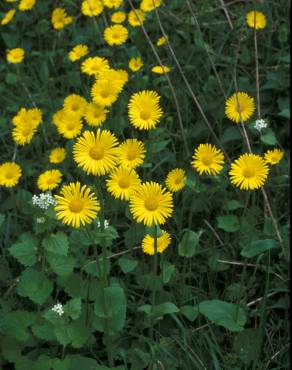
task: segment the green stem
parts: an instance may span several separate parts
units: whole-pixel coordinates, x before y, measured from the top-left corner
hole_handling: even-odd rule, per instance
[[[105,287],[106,289],[109,285],[107,270],[107,252],[106,241],[104,236],[105,228],[104,205],[104,201],[100,179],[98,178],[97,184],[97,188],[98,196],[100,203],[100,215],[99,217],[100,221],[100,225],[101,231],[103,235],[101,239],[102,243],[102,261],[103,265],[102,284],[102,293],[104,313],[106,317],[104,322],[105,326],[105,338],[107,350],[109,366],[112,367],[114,366],[114,362],[112,354],[112,345],[111,338],[109,334],[108,309],[106,302]]]
[[[152,305],[151,310],[151,314],[153,315],[156,302],[156,286],[157,270],[158,264],[157,245],[157,225],[155,225],[154,230],[154,251],[153,268],[154,286],[153,286],[151,302]],[[154,323],[153,316],[151,319],[150,336],[153,340],[154,339],[153,336],[154,332],[153,329]]]
[[[238,296],[236,309],[235,320],[237,322],[239,310],[240,302],[242,294],[243,285],[245,278],[247,266],[247,259],[244,260],[244,265],[243,270],[241,274],[240,286]]]

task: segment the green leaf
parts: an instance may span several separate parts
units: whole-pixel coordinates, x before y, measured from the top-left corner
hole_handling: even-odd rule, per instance
[[[64,308],[64,312],[70,316],[73,320],[75,320],[79,318],[81,314],[81,298],[73,298],[65,304]]]
[[[71,336],[70,332],[69,327],[68,325],[59,325],[54,327],[54,333],[58,342],[63,346],[66,346],[71,343]]]
[[[175,270],[175,266],[167,261],[163,261],[162,263],[161,261],[162,276],[162,280],[164,284],[169,282],[171,278],[171,277]]]
[[[180,256],[189,258],[193,256],[196,253],[197,247],[199,240],[199,236],[196,232],[189,230],[187,230],[184,234],[182,239],[178,247],[178,252]]]
[[[178,313],[179,311],[178,307],[174,304],[170,302],[165,302],[154,307],[153,314],[154,317],[157,318],[162,317],[167,314],[171,314]]]
[[[137,267],[138,263],[136,260],[124,257],[120,257],[122,258],[119,258],[118,263],[123,273],[127,274],[128,273],[132,271]]]
[[[46,277],[42,272],[35,270],[31,268],[26,268],[23,272],[20,278],[20,280],[17,286],[17,291],[20,296],[29,298],[35,303],[40,305],[46,302],[53,289],[53,284]]]
[[[237,313],[237,305],[218,300],[208,300],[202,302],[198,305],[199,309],[199,312],[205,316],[211,321],[218,325],[222,326],[227,329],[233,332],[238,332],[243,330],[246,322],[246,316],[244,311],[240,306]]]
[[[243,257],[250,258],[257,256],[275,247],[276,247],[276,241],[273,239],[267,239],[263,240],[259,240],[253,241],[245,248],[240,253]]]
[[[43,247],[49,252],[60,255],[67,256],[68,252],[69,244],[67,236],[62,231],[61,233],[60,231],[55,234],[51,234],[51,235],[43,239],[42,244]]]
[[[3,333],[8,333],[12,336],[18,340],[23,342],[28,340],[31,335],[29,331],[29,326],[35,322],[36,316],[32,313],[27,311],[21,310],[13,311],[4,316],[1,323]]]
[[[5,81],[7,84],[14,85],[18,82],[18,76],[16,74],[12,73],[7,73],[5,77]]]
[[[244,207],[239,201],[235,200],[232,200],[228,201],[224,207],[224,209],[228,210],[229,211],[233,211]]]
[[[255,328],[248,328],[238,334],[237,335],[234,340],[234,349],[237,354],[241,360],[248,366],[251,362],[256,360],[258,356],[259,352],[260,339],[259,336],[259,329]]]
[[[273,145],[277,144],[277,140],[275,135],[273,131],[271,129],[267,129],[264,134],[260,137],[262,142],[268,145]]]
[[[1,227],[5,220],[5,216],[2,214],[0,214],[0,227]]]
[[[197,317],[199,313],[198,307],[196,306],[189,305],[185,305],[180,308],[180,312],[190,321],[193,322]]]
[[[38,243],[38,239],[29,233],[26,233],[21,236],[19,241],[10,246],[8,249],[11,255],[16,258],[19,262],[25,266],[32,266],[36,263],[37,259],[37,255],[36,254]]]
[[[45,323],[41,324],[37,324],[32,326],[32,331],[35,336],[40,339],[47,341],[52,341],[56,339],[53,329],[53,326],[49,323]]]
[[[218,228],[219,228],[227,232],[235,232],[239,230],[239,220],[237,216],[233,215],[228,215],[226,216],[221,216],[217,217]]]
[[[60,276],[66,276],[72,273],[76,263],[76,259],[75,258],[71,256],[67,256],[57,255],[53,253],[47,252],[46,254],[46,258],[49,262],[50,266],[55,273]]]

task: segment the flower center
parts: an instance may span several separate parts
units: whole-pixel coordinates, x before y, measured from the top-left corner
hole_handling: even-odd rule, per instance
[[[82,200],[80,199],[75,199],[71,201],[69,205],[69,208],[71,212],[78,213],[82,211],[84,207],[84,204]]]
[[[250,178],[254,176],[255,174],[255,173],[254,169],[250,168],[246,168],[245,170],[244,168],[243,175],[245,178]]]
[[[27,127],[23,129],[22,132],[23,136],[29,136],[31,133],[31,128],[29,127]]]
[[[119,181],[119,183],[118,183],[120,188],[125,189],[129,187],[130,186],[130,182],[129,178],[123,177],[125,178],[121,178]]]
[[[180,178],[176,178],[174,182],[176,183],[174,184],[178,184],[177,185],[181,183],[182,181],[182,179]]]
[[[47,184],[50,185],[54,183],[55,181],[56,180],[52,177],[51,177],[47,179]]]
[[[140,114],[141,119],[146,120],[148,120],[150,118],[151,114],[152,113],[148,112],[150,111],[145,109],[141,111]]]
[[[119,39],[119,35],[120,37],[119,33],[114,32],[112,35],[113,39]]]
[[[157,209],[159,204],[157,198],[153,197],[149,197],[149,198],[145,200],[144,205],[147,210],[152,211],[156,210]]]
[[[69,124],[68,122],[67,129],[67,130],[71,131],[75,129],[75,123],[71,122]]]
[[[103,98],[107,98],[110,94],[109,90],[107,89],[101,91],[101,95]]]
[[[72,104],[72,110],[74,111],[78,111],[79,109],[79,105],[77,103],[73,103],[75,104]]]
[[[102,158],[103,158],[104,154],[104,149],[102,147],[94,146],[94,147],[90,149],[89,154],[93,159],[98,160]]]
[[[212,164],[213,160],[213,158],[211,156],[207,155],[202,158],[202,163],[206,166],[210,166]]]
[[[127,153],[127,160],[134,160],[137,156],[137,151],[134,149],[130,149]]]
[[[13,172],[12,171],[8,171],[5,175],[6,179],[8,179],[8,180],[13,178]]]

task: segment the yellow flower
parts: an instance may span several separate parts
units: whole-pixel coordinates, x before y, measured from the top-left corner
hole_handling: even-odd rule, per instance
[[[55,8],[52,13],[51,20],[52,24],[54,29],[58,30],[62,29],[67,25],[71,23],[72,23],[73,19],[72,17],[67,15],[66,10],[63,8]]]
[[[147,182],[141,185],[136,189],[134,191],[130,198],[130,210],[132,214],[134,219],[139,223],[143,223],[147,226],[151,226],[154,224],[164,224],[168,218],[172,215],[173,209],[173,201],[172,194],[165,189],[159,184],[151,181],[152,182]]]
[[[102,130],[98,129],[95,133],[91,131],[85,131],[73,146],[73,157],[78,166],[82,168],[87,174],[99,175],[104,175],[108,173],[116,167],[117,159],[117,151],[118,141],[114,134],[113,134],[108,130]]]
[[[155,66],[150,70],[154,73],[158,74],[162,74],[169,73],[171,69],[167,66],[163,65],[162,68],[159,64],[159,66]]]
[[[68,114],[62,109],[55,113],[53,117],[53,121],[56,126],[58,131],[63,137],[67,139],[71,139],[79,135],[82,129],[83,125],[81,119],[79,115]]]
[[[34,6],[36,2],[36,0],[21,0],[19,3],[18,8],[20,11],[24,11],[31,10]]]
[[[163,37],[158,38],[157,42],[156,40],[156,45],[159,47],[163,45],[167,42],[167,37],[161,36]]]
[[[42,120],[42,114],[41,110],[37,108],[29,109],[24,108],[20,108],[16,115],[12,118],[12,122],[14,126],[19,126],[24,125],[22,126],[28,125],[33,126],[36,128],[38,127]]]
[[[18,144],[23,146],[24,145],[30,143],[37,129],[36,125],[31,120],[29,121],[22,121],[12,129],[12,135],[14,142]]]
[[[204,172],[210,175],[217,175],[222,170],[224,162],[224,156],[222,152],[214,146],[210,144],[201,144],[195,149],[191,164],[201,176]]]
[[[129,24],[133,27],[141,26],[145,20],[145,15],[143,11],[139,9],[134,9],[136,10],[131,10],[128,15],[128,20]]]
[[[145,12],[149,12],[153,10],[161,5],[161,0],[142,0],[140,5],[140,9],[144,11]]]
[[[130,70],[134,72],[136,72],[140,70],[143,66],[143,62],[141,58],[142,57],[138,57],[136,58],[131,58],[128,65]]]
[[[40,109],[36,108],[31,108],[33,109],[29,109],[27,112],[29,119],[34,123],[37,128],[39,125],[42,121],[42,113]]]
[[[104,32],[104,38],[108,45],[112,46],[116,45],[120,45],[126,42],[126,41],[128,37],[128,29],[123,26],[119,24],[115,24],[115,25],[107,27]]]
[[[123,0],[103,0],[104,7],[105,6],[109,8],[117,8],[121,6],[123,2]]]
[[[171,238],[169,234],[165,231],[162,231],[162,235],[161,236],[157,238],[157,253],[163,253],[165,249],[169,246],[171,242]],[[150,255],[154,255],[155,253],[155,244],[154,246],[155,241],[153,237],[150,235],[146,235],[142,241],[142,248],[143,252]]]
[[[43,191],[52,190],[56,188],[60,183],[62,179],[62,173],[58,170],[47,170],[38,177],[37,181],[37,185],[39,189]]]
[[[111,17],[111,21],[114,23],[115,23],[119,24],[124,22],[126,18],[126,16],[125,12],[119,11],[118,12],[114,12]]]
[[[266,16],[261,12],[255,11],[251,11],[246,14],[246,21],[248,25],[250,28],[263,29],[265,28],[267,23],[266,18]]]
[[[131,195],[136,188],[141,184],[139,177],[136,172],[132,169],[123,167],[118,167],[112,172],[106,182],[108,192],[118,199],[125,200],[129,200]]]
[[[129,111],[128,112],[130,121],[133,126],[141,130],[144,129],[148,130],[155,128],[160,119],[163,114],[163,112],[159,104],[160,96],[154,91],[145,90],[140,92],[133,94],[130,100],[128,107]]]
[[[81,117],[84,115],[86,109],[87,103],[85,99],[79,95],[75,94],[70,94],[72,95],[67,96],[64,101],[63,108],[65,113],[75,115]]]
[[[279,163],[282,159],[284,155],[284,154],[281,150],[277,149],[273,149],[275,150],[268,150],[265,154],[264,156],[266,163],[273,165],[275,165]]]
[[[55,210],[57,219],[65,224],[78,228],[82,225],[89,224],[95,219],[97,214],[100,209],[100,205],[94,193],[85,185],[81,186],[82,185],[78,182],[74,183],[70,183],[69,185],[64,185],[61,190],[60,195],[55,195],[56,203]]]
[[[172,192],[176,192],[184,188],[186,179],[186,175],[184,170],[180,168],[175,168],[168,173],[166,180],[166,185],[168,189]]]
[[[135,168],[142,164],[144,160],[145,156],[145,149],[144,144],[140,141],[136,139],[127,139],[127,140],[120,144],[119,148],[118,149],[119,160],[119,164],[126,167]]]
[[[86,74],[95,76],[103,70],[109,68],[109,63],[107,59],[101,57],[95,56],[97,57],[90,57],[85,60],[81,65],[81,72]]]
[[[103,4],[101,0],[84,0],[82,3],[82,5],[81,10],[84,15],[87,16],[91,17],[100,15],[103,11]]]
[[[108,111],[104,106],[101,106],[95,103],[88,103],[86,109],[84,117],[87,123],[91,126],[98,126],[102,124],[106,119]]]
[[[16,63],[20,63],[23,61],[25,53],[24,49],[20,48],[15,48],[13,49],[7,50],[6,57],[8,62],[16,64]]]
[[[87,45],[79,44],[72,48],[72,49],[69,53],[69,59],[73,62],[74,62],[80,59],[84,56],[88,54],[89,50],[89,49]]]
[[[254,99],[251,97],[246,93],[242,92],[238,92],[237,94],[235,93],[229,98],[227,100],[225,104],[225,113],[228,118],[233,121],[237,123],[241,122],[241,118],[243,122],[247,121],[250,117],[251,117],[255,110]]]
[[[20,178],[22,174],[22,172],[21,167],[17,164],[13,162],[6,162],[1,165],[0,166],[0,186],[8,187],[12,187],[18,184]]]
[[[99,77],[93,85],[91,91],[91,95],[94,102],[99,105],[104,106],[111,106],[118,98],[119,94],[121,91],[123,86],[121,81],[119,80],[112,80],[100,78]]]
[[[231,183],[238,187],[242,190],[252,190],[260,188],[264,184],[266,180],[268,175],[269,169],[266,163],[262,157],[258,155],[252,154],[243,154],[236,160],[231,165],[231,169],[229,173],[231,181]]]
[[[1,21],[1,25],[5,25],[9,23],[10,23],[14,16],[16,12],[16,10],[12,9],[10,10],[6,13],[4,17]]]
[[[65,160],[66,156],[66,150],[64,148],[58,147],[59,148],[52,149],[49,156],[49,162],[53,164],[57,164],[63,162]]]

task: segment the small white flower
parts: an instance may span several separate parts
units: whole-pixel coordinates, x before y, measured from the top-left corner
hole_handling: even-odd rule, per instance
[[[32,200],[32,204],[35,206],[37,206],[42,209],[48,209],[51,205],[55,205],[56,203],[56,202],[52,195],[48,192],[49,193],[41,193],[38,197],[37,195],[33,195]]]
[[[41,224],[45,223],[46,220],[45,217],[37,217],[36,220],[37,223]]]
[[[59,316],[62,316],[64,314],[64,310],[62,304],[58,303],[56,304],[52,307],[52,311],[56,312]]]
[[[264,128],[267,128],[268,124],[266,120],[262,119],[258,119],[255,121],[254,128],[260,132],[262,132],[260,131]]]
[[[104,220],[104,227],[106,230],[109,226],[109,221],[108,220]],[[97,221],[97,224],[98,228],[101,228],[101,224],[100,221]]]

